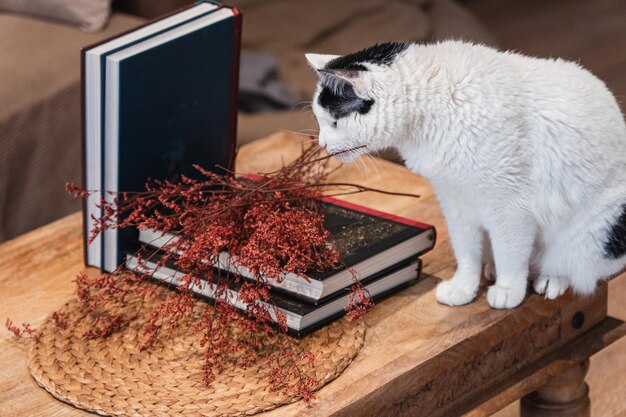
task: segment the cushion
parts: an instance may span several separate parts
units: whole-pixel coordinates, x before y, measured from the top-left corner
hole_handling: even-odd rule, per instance
[[[17,15],[0,15],[0,39],[12,40],[12,42],[0,42],[0,80],[10,80],[10,82],[0,82],[0,123],[16,112],[21,112],[40,101],[43,97],[48,96],[69,85],[80,86],[80,48],[89,45],[138,25],[145,19],[119,13],[116,13],[106,30],[96,33],[84,33],[67,26]]]
[[[111,0],[0,0],[0,11],[5,11],[47,19],[79,27],[80,29],[88,32],[100,30],[107,24],[111,9]]]

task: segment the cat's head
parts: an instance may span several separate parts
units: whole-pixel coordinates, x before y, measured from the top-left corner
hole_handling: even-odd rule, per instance
[[[403,131],[403,115],[398,113],[398,103],[401,99],[401,86],[397,71],[393,65],[399,55],[407,49],[408,44],[400,43],[384,43],[345,56],[314,54],[306,54],[307,60],[319,75],[319,82],[313,99],[312,108],[320,126],[319,139],[320,146],[325,147],[329,153],[334,154],[344,162],[351,162],[366,153],[390,147],[393,139]]]

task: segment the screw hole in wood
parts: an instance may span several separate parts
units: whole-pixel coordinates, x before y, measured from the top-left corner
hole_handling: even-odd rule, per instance
[[[572,318],[572,322],[571,323],[573,328],[575,329],[579,329],[583,326],[585,321],[585,317],[583,313],[579,311],[580,312],[576,312]]]

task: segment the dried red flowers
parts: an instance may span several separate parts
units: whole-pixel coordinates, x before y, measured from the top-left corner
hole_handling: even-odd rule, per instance
[[[175,235],[159,255],[139,253],[140,263],[149,260],[161,266],[172,264],[185,275],[180,278],[182,285],[164,301],[158,302],[143,329],[144,337],[139,346],[142,350],[153,344],[161,334],[171,331],[193,312],[198,303],[191,288],[201,278],[217,286],[215,306],[207,306],[195,325],[204,353],[204,380],[209,385],[226,360],[236,357],[240,366],[250,365],[276,329],[276,320],[280,329],[286,330],[286,318],[277,308],[270,311],[261,303],[271,304],[268,279],[281,280],[285,271],[305,275],[307,271],[338,267],[340,261],[338,252],[326,244],[329,234],[325,228],[318,198],[328,159],[320,156],[316,150],[309,148],[295,162],[272,173],[256,175],[254,179],[242,180],[229,175],[219,175],[196,166],[202,179],[183,178],[179,183],[159,182],[148,184],[145,192],[118,194],[112,203],[102,202],[104,215],[95,221],[97,225],[90,237],[110,228],[156,229]],[[131,273],[121,268],[93,279],[81,274],[77,279],[77,294],[84,308],[97,313],[92,328],[84,337],[103,337],[122,328],[133,318],[114,314],[112,306],[121,305],[132,294],[143,298],[153,296],[154,287],[147,274]],[[271,349],[268,374],[272,389],[310,399],[318,382],[304,372],[314,359],[310,352],[302,352],[289,338]],[[251,270],[256,280],[250,281],[225,273],[215,273],[208,261],[226,250],[237,259],[237,265]],[[363,314],[371,304],[364,288],[357,283],[349,310],[353,317]],[[244,312],[236,311],[227,295],[227,290],[236,285],[241,298],[248,305]],[[67,190],[83,199],[88,193],[70,184]]]
[[[17,337],[35,338],[37,337],[37,333],[36,329],[33,329],[29,323],[22,323],[21,327],[14,324],[11,319],[7,318],[5,323],[5,327],[12,333]]]
[[[272,390],[311,399],[318,382],[305,372],[315,360],[311,353],[302,351],[287,337],[276,343],[275,329],[287,330],[286,319],[278,309],[268,309],[262,304],[271,304],[268,278],[281,281],[284,271],[306,276],[307,271],[338,267],[340,255],[326,244],[328,236],[318,198],[321,187],[343,187],[335,195],[370,190],[362,186],[323,183],[327,170],[328,157],[320,157],[317,150],[308,147],[296,161],[274,172],[259,175],[247,180],[235,179],[233,175],[219,175],[196,166],[202,179],[183,178],[177,183],[156,181],[146,186],[146,192],[116,194],[113,203],[101,202],[104,215],[94,221],[96,226],[91,232],[90,239],[110,228],[156,229],[176,236],[159,253],[142,250],[136,254],[142,267],[148,260],[160,266],[172,264],[185,274],[180,278],[181,285],[164,300],[156,300],[152,312],[143,326],[143,339],[137,344],[140,349],[148,348],[191,316],[200,305],[191,288],[203,279],[215,285],[215,305],[205,307],[193,326],[204,352],[204,382],[209,385],[226,361],[233,360],[243,368],[256,360],[260,352],[271,347],[268,374]],[[104,337],[127,326],[136,316],[120,313],[129,300],[143,300],[155,296],[157,286],[152,283],[149,274],[127,271],[121,265],[116,271],[92,277],[80,273],[76,280],[78,301],[93,318],[92,328],[83,335],[87,338]],[[246,280],[227,273],[215,273],[210,261],[224,251],[237,258],[237,265],[253,272],[255,280]],[[347,310],[350,317],[361,316],[374,304],[354,273],[355,281]],[[242,312],[235,309],[227,294],[234,285],[248,308]],[[6,325],[15,335],[31,334],[35,331],[27,325],[20,329],[8,320]],[[69,183],[67,189],[73,196],[84,198],[91,193]],[[62,328],[73,325],[61,313],[54,313],[52,319]]]

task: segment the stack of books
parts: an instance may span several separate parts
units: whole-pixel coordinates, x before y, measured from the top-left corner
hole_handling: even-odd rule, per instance
[[[84,205],[85,264],[111,272],[123,264],[129,269],[151,274],[154,279],[168,285],[179,285],[181,273],[172,265],[158,267],[156,263],[138,262],[137,245],[144,245],[144,250],[157,251],[172,237],[153,230],[143,231],[110,229],[87,245],[88,237],[96,219],[102,215],[99,203],[102,199],[111,202],[118,192],[143,191],[147,179],[175,181],[182,176],[195,177],[194,163],[208,169],[222,166],[234,172],[241,23],[239,10],[211,1],[201,1],[122,35],[82,49],[83,83],[84,185],[87,190],[105,190],[91,195]],[[419,256],[432,248],[435,242],[435,231],[432,226],[393,216],[331,198],[323,198],[326,228],[331,232],[330,243],[341,253],[343,268],[321,272],[312,271],[305,277],[287,273],[281,280],[267,280],[272,286],[271,303],[284,313],[290,334],[304,335],[344,313],[350,289],[354,283],[353,268],[374,301],[403,288],[419,278],[421,267]],[[254,279],[253,274],[236,264],[237,260],[224,253],[213,261],[215,268],[239,274],[246,279]],[[211,298],[217,289],[207,280],[192,288],[198,294]],[[244,308],[234,285],[227,295],[237,307]]]
[[[323,198],[322,207],[325,219],[325,226],[331,234],[329,243],[340,252],[342,267],[334,270],[308,272],[306,277],[287,272],[278,280],[267,278],[266,282],[272,286],[271,303],[285,315],[289,333],[296,336],[302,336],[343,315],[348,304],[348,297],[355,278],[351,270],[355,271],[358,278],[374,301],[401,290],[418,279],[421,271],[421,261],[418,257],[432,249],[435,243],[435,230],[433,226],[402,218],[332,198]],[[130,253],[126,258],[126,268],[149,274],[155,279],[169,285],[180,285],[180,279],[184,274],[171,265],[158,267],[156,263],[139,261],[136,255]],[[237,264],[237,260],[225,253],[212,260],[214,268],[249,279],[255,278],[251,272]],[[153,230],[139,232],[139,241],[152,251],[160,249],[178,237]],[[198,294],[211,298],[215,292],[215,286],[201,279],[201,284],[191,288]],[[236,288],[230,288],[226,297],[238,308],[245,309],[245,305],[239,300]]]

